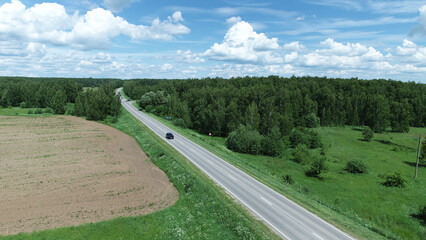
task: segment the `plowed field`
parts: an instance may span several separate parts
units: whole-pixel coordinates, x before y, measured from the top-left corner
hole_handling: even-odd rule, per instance
[[[7,235],[22,232],[28,232],[65,226],[71,226],[111,219],[121,216],[133,216],[147,214],[173,205],[178,200],[178,192],[169,181],[168,176],[150,161],[133,138],[115,129],[105,125],[70,116],[32,117],[13,116],[0,116],[0,235]]]

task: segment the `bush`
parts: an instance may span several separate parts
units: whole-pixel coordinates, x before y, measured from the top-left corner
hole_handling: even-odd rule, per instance
[[[237,129],[230,133],[226,140],[225,144],[226,144],[227,148],[231,150],[236,152],[254,154],[256,155],[260,153],[261,149],[261,142],[263,138],[257,130],[254,130],[244,126],[245,125],[240,125]]]
[[[308,176],[311,177],[315,177],[319,179],[323,179],[322,178],[321,174],[327,171],[328,169],[328,167],[326,165],[326,158],[324,157],[320,157],[320,158],[313,159],[315,160],[311,163],[311,167],[304,173]]]
[[[311,128],[316,128],[320,126],[320,118],[315,115],[314,113],[311,113],[307,115],[306,114],[305,119],[306,127]]]
[[[284,147],[284,144],[281,138],[281,136],[280,129],[277,127],[273,127],[268,135],[262,138],[261,145],[261,152],[263,155],[270,156],[276,156],[280,155]]]
[[[20,107],[21,108],[28,108],[28,104],[25,102],[21,102]]]
[[[298,163],[306,164],[309,160],[310,159],[310,155],[308,150],[306,146],[303,144],[299,144],[293,151],[293,161],[297,162]]]
[[[392,172],[394,173],[389,173],[387,174],[383,177],[385,181],[382,183],[384,186],[391,187],[395,187],[404,188],[406,185],[406,180],[397,172]]]
[[[28,114],[33,114],[34,113],[33,110],[28,110]]]
[[[345,166],[344,170],[350,173],[359,174],[366,173],[367,171],[367,166],[362,161],[358,160],[351,160],[346,163],[346,168]]]
[[[287,175],[282,176],[282,178],[284,182],[285,183],[290,185],[294,183],[294,181],[291,175],[289,174],[285,174]]]
[[[307,146],[308,148],[313,149],[317,148],[322,146],[322,144],[320,136],[317,132],[312,130],[300,128],[296,128],[294,129],[293,129],[289,137],[290,142],[290,146],[293,148],[297,147],[299,144],[303,144]]]
[[[426,140],[423,140],[421,145],[420,152],[420,159],[425,160],[426,162]]]
[[[42,114],[43,112],[43,110],[39,108],[38,107],[35,111],[35,114]]]
[[[182,118],[176,118],[172,120],[173,124],[176,126],[183,128],[187,128],[187,126],[185,122]]]
[[[54,111],[50,108],[49,107],[45,109],[44,112],[45,113],[54,113]]]
[[[424,206],[420,206],[419,211],[419,213],[417,215],[418,218],[422,221],[425,226],[426,224],[426,205],[422,205]]]
[[[363,140],[369,142],[370,142],[374,135],[374,134],[373,130],[369,127],[365,127],[362,133],[363,136]]]

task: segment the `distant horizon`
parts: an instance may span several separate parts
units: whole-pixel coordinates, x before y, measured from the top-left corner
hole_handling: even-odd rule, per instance
[[[64,77],[56,76],[52,77],[44,76],[37,77],[33,76],[0,76],[0,78],[27,78],[44,79],[42,78],[51,79],[104,79],[128,81],[133,80],[141,80],[145,79],[160,80],[193,80],[191,79],[199,80],[203,80],[209,78],[211,79],[220,78],[228,80],[237,78],[254,77],[259,78],[263,77],[266,78],[272,76],[276,76],[280,78],[290,78],[294,77],[298,78],[309,77],[314,77],[332,79],[341,79],[346,80],[355,79],[363,81],[368,81],[383,80],[387,81],[408,82],[413,82],[417,84],[426,84],[426,82],[423,82],[411,80],[404,80],[392,79],[378,78],[368,79],[356,77],[338,77],[316,76],[311,75],[299,76],[281,76],[277,75],[259,76],[251,76],[247,75],[247,76],[223,77],[215,76],[217,77],[212,77],[206,76],[208,77],[182,78],[152,78],[146,77],[124,78],[102,77]]]
[[[276,75],[281,77],[302,76],[326,76],[330,78],[388,79],[426,83],[426,0],[388,1],[323,0],[281,1],[277,0],[261,1],[254,0],[242,1],[221,0],[210,2],[196,2],[188,0],[175,1],[109,0],[88,0],[80,2],[69,0],[7,0],[0,4],[0,75],[9,76],[84,78],[110,78],[129,79],[142,78],[165,79],[180,79],[213,77],[263,76]]]

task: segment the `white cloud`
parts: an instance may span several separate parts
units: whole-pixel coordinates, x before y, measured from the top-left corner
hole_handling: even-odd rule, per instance
[[[227,19],[226,18],[226,23],[232,25],[233,25],[241,21],[242,20],[241,17],[237,16],[238,17],[232,16],[234,17],[231,17]]]
[[[109,11],[101,8],[97,8],[87,12],[84,16],[79,16],[77,12],[72,15],[68,15],[65,10],[64,6],[54,3],[49,3],[35,4],[32,8],[27,8],[18,0],[12,0],[11,3],[6,3],[0,6],[0,39],[5,41],[14,40],[30,42],[35,42],[47,44],[72,46],[72,47],[85,50],[108,48],[111,39],[120,35],[125,35],[134,40],[149,40],[153,39],[166,40],[171,40],[176,35],[180,35],[189,33],[190,29],[180,23],[183,19],[180,12],[175,12],[169,20],[161,21],[157,18],[152,22],[151,26],[139,25],[135,25],[128,22],[119,16],[115,16]]]
[[[298,60],[298,53],[296,52],[291,52],[290,54],[286,54],[284,58],[285,62],[287,63],[295,61],[297,58]]]
[[[39,57],[41,57],[45,55],[47,51],[47,49],[45,45],[43,44],[31,42],[29,43],[28,44],[26,50],[29,53],[27,54],[35,55]]]
[[[176,55],[177,55],[177,59],[176,60],[180,62],[191,63],[202,63],[206,60],[201,57],[202,54],[197,53],[193,53],[189,50],[185,51],[179,50],[177,50]]]
[[[424,1],[422,0],[415,0],[393,1],[386,1],[368,0],[368,4],[371,10],[372,10],[376,13],[385,14],[408,13],[415,13],[418,9],[420,6],[424,5]]]
[[[396,49],[396,56],[397,54],[399,60],[403,62],[413,62],[418,64],[425,65],[426,63],[426,47],[421,47],[412,42],[408,40],[404,39],[402,46],[398,46]]]
[[[284,44],[283,49],[287,51],[295,51],[297,52],[302,51],[306,49],[304,45],[299,43],[299,41],[294,41],[296,42],[292,42],[290,43]]]
[[[269,38],[263,33],[256,33],[251,25],[243,20],[233,25],[228,31],[224,38],[223,42],[220,44],[216,43],[208,50],[203,54],[213,60],[219,60],[241,62],[248,62],[261,64],[272,63],[280,63],[284,60],[273,51],[280,49],[277,38]]]
[[[174,68],[173,65],[169,64],[170,63],[166,63],[162,65],[161,70],[164,71],[168,71]]]
[[[130,6],[134,1],[135,0],[104,0],[104,4],[107,8],[113,12],[119,12],[123,9]]]
[[[419,8],[420,15],[419,18],[419,25],[416,26],[412,29],[411,30],[409,34],[410,36],[417,35],[426,35],[426,5],[423,5],[423,6]]]
[[[385,58],[382,53],[371,47],[368,47],[359,43],[347,43],[346,45],[335,41],[330,38],[320,43],[326,47],[307,54],[302,57],[304,64],[308,66],[317,66],[337,68],[343,68],[341,69],[352,68],[354,69],[359,68],[363,68],[361,69],[369,68],[371,62],[376,62],[381,61]]]
[[[348,10],[361,10],[362,8],[362,7],[358,1],[348,0],[316,0],[312,1],[308,1],[312,4],[326,6],[331,7],[342,8]]]

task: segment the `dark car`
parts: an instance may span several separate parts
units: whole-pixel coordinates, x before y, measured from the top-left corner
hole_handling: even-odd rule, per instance
[[[174,137],[172,133],[166,133],[166,138],[169,139],[174,139]]]

